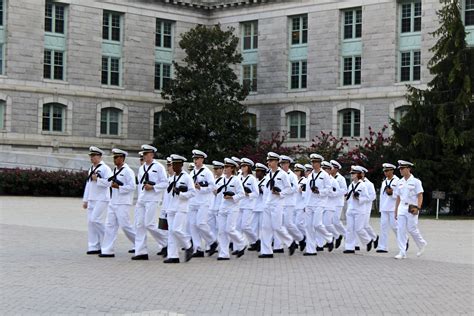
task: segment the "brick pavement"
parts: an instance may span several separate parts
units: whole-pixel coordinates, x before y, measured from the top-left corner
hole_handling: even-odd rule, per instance
[[[287,254],[279,255],[273,260],[263,260],[248,252],[242,258],[218,263],[215,258],[194,259],[187,264],[166,265],[154,254],[149,262],[132,262],[128,253],[129,243],[120,232],[115,259],[103,259],[85,255],[86,239],[84,213],[78,208],[80,199],[0,198],[0,294],[0,314],[127,314],[170,315],[183,314],[246,315],[295,314],[345,315],[388,314],[474,314],[472,299],[474,292],[473,265],[473,221],[446,221],[420,220],[421,230],[430,244],[425,256],[416,259],[414,245],[409,252],[409,259],[401,261],[394,260],[393,237],[391,241],[392,253],[385,255],[362,252],[356,255],[342,255],[341,248],[331,253],[322,253],[315,257],[303,257],[299,252],[292,257]],[[54,211],[46,208],[55,200]],[[374,228],[378,228],[374,219]]]

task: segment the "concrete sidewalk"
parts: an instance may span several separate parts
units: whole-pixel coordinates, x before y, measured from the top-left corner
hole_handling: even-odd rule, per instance
[[[355,255],[342,255],[342,247],[331,253],[324,252],[315,257],[304,257],[298,251],[292,258],[285,253],[271,260],[258,259],[255,253],[248,252],[242,258],[220,263],[214,258],[192,259],[189,263],[169,266],[162,263],[162,258],[154,255],[156,248],[150,237],[150,262],[132,262],[127,251],[131,246],[120,231],[116,251],[116,258],[106,259],[85,255],[87,240],[85,211],[81,209],[81,200],[67,198],[0,197],[0,269],[1,285],[0,314],[134,314],[166,315],[179,314],[249,315],[264,314],[378,314],[474,314],[472,299],[474,295],[474,220],[420,220],[420,230],[429,244],[425,254],[416,259],[416,245],[411,245],[408,260],[399,261],[392,259],[396,252],[393,235],[390,242],[391,253],[384,255],[362,251]],[[378,219],[372,219],[373,228],[379,230]]]

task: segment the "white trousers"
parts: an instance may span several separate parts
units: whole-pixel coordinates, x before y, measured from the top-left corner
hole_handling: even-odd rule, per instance
[[[285,227],[292,239],[296,241],[300,241],[303,240],[304,236],[298,228],[295,221],[296,213],[295,207],[293,206],[285,206],[283,210],[284,214],[283,219],[283,223]]]
[[[367,213],[365,213],[365,225],[364,227],[367,233],[371,239],[372,240],[376,240],[377,236],[377,235],[372,227],[371,228],[370,221],[371,213],[369,212]]]
[[[88,251],[96,251],[101,249],[101,243],[103,239],[104,235],[105,228],[104,223],[104,218],[107,209],[108,201],[88,201],[87,213],[88,225]]]
[[[119,227],[122,229],[126,237],[134,244],[135,242],[135,231],[130,222],[129,212],[131,205],[125,204],[108,204],[107,214],[104,238],[102,244],[102,254],[114,254],[114,247]]]
[[[169,235],[168,246],[168,253],[167,258],[179,258],[179,249],[182,248],[188,249],[191,245],[190,237],[187,231],[187,214],[184,212],[168,212],[167,218],[168,222]]]
[[[306,236],[306,229],[307,215],[304,209],[296,209],[295,212],[295,223],[298,229],[303,236]]]
[[[323,207],[318,207],[310,206],[305,209],[308,215],[307,225],[306,229],[307,233],[306,238],[307,236],[306,253],[316,253],[316,243],[320,247],[324,247],[324,242],[332,242],[332,234],[328,232],[323,223]]]
[[[218,226],[217,222],[218,210],[209,210],[208,217],[208,224],[212,233],[214,236],[218,236]]]
[[[242,250],[245,246],[245,241],[241,233],[236,228],[237,224],[237,220],[239,215],[239,211],[240,210],[236,209],[221,211],[218,214],[218,229],[219,257],[224,258],[229,258],[229,244],[231,240],[233,243],[233,249],[238,251]]]
[[[254,210],[245,208],[246,209],[241,209],[239,210],[239,214],[237,222],[237,230],[242,233],[243,233],[249,243],[252,244],[256,242],[258,238],[254,231],[252,225],[253,211]]]
[[[208,222],[209,212],[209,205],[201,205],[199,206],[190,206],[189,209],[188,220],[190,221],[189,224],[191,235],[193,241],[194,251],[198,250],[202,251],[201,244],[203,240],[209,245],[216,241],[216,237],[212,232]]]
[[[332,234],[333,238],[337,238],[339,237],[339,233],[336,229],[334,223],[334,216],[335,210],[324,210],[323,215],[323,224],[327,231]]]
[[[157,242],[160,250],[161,249],[167,246],[168,232],[163,230],[158,229],[157,220],[157,215],[159,203],[158,201],[153,201],[149,202],[138,202],[135,209],[135,229],[136,233],[135,242],[135,255],[148,254],[147,245],[147,230]]]
[[[345,249],[348,250],[354,250],[356,245],[356,238],[359,238],[361,242],[365,245],[369,243],[372,240],[365,229],[366,218],[366,214],[362,213],[358,213],[358,210],[348,209],[346,216],[346,226]]]
[[[390,228],[393,231],[396,236],[397,234],[397,222],[393,211],[384,211],[380,212],[381,217],[380,220],[380,236],[378,245],[377,249],[379,250],[383,250],[388,251],[388,233]]]
[[[398,224],[397,237],[398,246],[401,254],[406,255],[406,245],[408,236],[407,233],[409,233],[419,248],[424,247],[427,243],[423,238],[418,228],[418,215],[406,214],[402,215],[399,215],[397,220]]]
[[[262,227],[260,236],[261,244],[261,249],[260,253],[263,254],[273,254],[272,242],[274,236],[272,226],[272,220],[270,208],[264,208],[264,209],[262,213]]]
[[[263,215],[263,211],[258,211],[260,212],[253,212],[252,219],[251,223],[252,229],[257,238],[257,240],[260,240],[261,238],[262,225]]]
[[[281,247],[285,246],[288,247],[293,243],[293,239],[288,232],[283,224],[284,218],[283,206],[277,206],[270,206],[271,225],[272,227],[274,238],[279,240]],[[277,249],[277,242],[275,239],[275,244],[274,248]]]
[[[337,239],[340,235],[345,236],[346,234],[346,229],[344,226],[341,221],[341,213],[342,215],[343,206],[337,206],[335,211],[334,216],[333,222],[334,226],[338,233],[338,236],[336,237]]]

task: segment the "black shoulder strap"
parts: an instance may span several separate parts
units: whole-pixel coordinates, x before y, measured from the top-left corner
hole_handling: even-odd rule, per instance
[[[147,169],[144,163],[143,167],[144,173],[145,174],[143,174],[141,179],[140,180],[140,184],[144,182],[144,180],[148,178],[148,173],[154,164],[153,162]]]
[[[86,180],[86,182],[90,181],[90,180],[92,176],[102,164],[98,164],[95,168],[92,166],[91,167],[90,172]]]
[[[193,172],[195,173],[192,178],[193,178],[193,182],[196,182],[197,178],[200,173],[204,171],[204,167],[202,167],[197,173]]]
[[[224,178],[222,176],[218,178],[215,183],[217,185],[220,181],[221,180]]]
[[[355,193],[355,191],[361,182],[358,182],[354,188],[353,182],[352,185],[351,183],[352,188],[350,192],[348,194],[346,198],[346,200],[348,200],[352,194],[354,191]]]
[[[250,177],[250,175],[247,175],[247,176],[243,182],[242,185],[246,185],[245,184],[248,180]]]

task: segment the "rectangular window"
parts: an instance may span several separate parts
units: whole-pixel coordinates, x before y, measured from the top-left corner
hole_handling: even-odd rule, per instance
[[[344,86],[353,85],[360,85],[361,83],[361,57],[359,56],[355,56],[351,57],[344,57],[343,60],[343,84]]]
[[[5,101],[1,100],[0,100],[0,130],[3,130],[5,127],[5,118],[6,106]]]
[[[291,45],[296,45],[307,44],[308,38],[308,19],[306,15],[303,16],[291,17]]]
[[[0,75],[3,75],[3,70],[4,64],[3,66],[4,62],[3,64],[4,57],[3,59],[4,53],[4,45],[2,44],[0,44]]]
[[[103,56],[105,57],[102,57],[102,66],[101,83],[105,85],[116,86],[120,86],[120,75],[121,71],[120,58],[108,57]]]
[[[422,6],[421,1],[412,1],[414,2],[405,3],[401,4],[401,33],[416,32],[421,31],[421,24]]]
[[[344,137],[359,137],[360,135],[360,111],[358,110],[345,110],[341,112],[340,113],[340,130],[342,134],[341,136]]]
[[[47,1],[45,7],[45,32],[51,32],[55,33],[64,34],[65,24],[65,6],[61,4],[50,2],[52,1]]]
[[[120,124],[121,116],[121,111],[117,109],[111,108],[106,108],[101,111],[101,134],[104,135],[119,135]]]
[[[244,65],[243,68],[243,84],[248,87],[249,91],[254,92],[258,91],[257,90],[257,64],[254,64],[250,65]]]
[[[406,52],[401,52],[400,57],[400,82],[413,81],[419,81],[421,78],[421,55],[420,51],[410,51]]]
[[[298,139],[305,138],[306,136],[306,114],[303,112],[295,111],[287,114],[288,119],[289,133],[289,138],[294,139]]]
[[[155,63],[155,81],[154,86],[155,90],[161,90],[169,84],[171,80],[171,64]]]
[[[157,19],[156,22],[155,43],[156,48],[157,47],[166,48],[172,48],[172,41],[173,37],[172,30],[173,22],[169,21],[161,20]]]
[[[121,40],[121,15],[120,13],[104,11],[103,14],[103,33],[102,38],[105,40],[117,41],[120,42]]]
[[[44,79],[60,80],[64,80],[64,53],[60,51],[46,50],[44,52],[44,63],[43,67],[44,71]]]
[[[2,0],[0,0],[0,26],[3,26],[4,20],[3,22],[4,8],[4,1]]]
[[[257,49],[258,47],[258,24],[257,20],[252,22],[246,22],[242,24],[242,29],[243,35],[242,33],[243,50],[250,50]]]
[[[464,15],[465,26],[470,26],[474,25],[474,0],[465,0],[465,4],[464,9],[465,10]]]
[[[50,132],[64,132],[64,120],[65,110],[63,106],[53,103],[51,104],[45,104],[43,107],[43,119],[42,130]]]
[[[291,62],[291,72],[290,85],[290,89],[305,89],[307,86],[307,61],[298,61],[294,62]]]
[[[358,8],[360,9],[355,9],[347,11],[344,11],[344,19],[343,38],[346,39],[350,39],[361,38],[362,32],[362,9]]]

